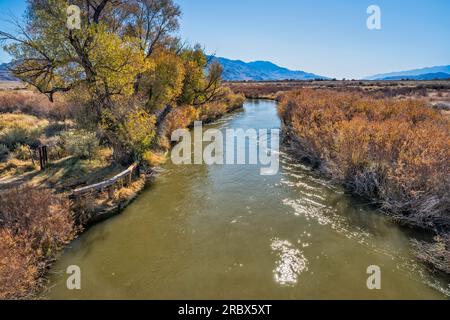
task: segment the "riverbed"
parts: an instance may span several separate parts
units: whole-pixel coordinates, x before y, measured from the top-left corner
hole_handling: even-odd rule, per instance
[[[280,150],[280,171],[274,176],[261,176],[259,165],[175,165],[168,161],[155,181],[120,215],[90,228],[68,247],[48,274],[49,284],[42,297],[49,299],[446,299],[450,294],[449,281],[429,273],[421,263],[416,260],[411,250],[410,239],[420,236],[397,225],[363,201],[345,193],[343,189],[333,184],[293,158],[288,152]],[[281,126],[276,110],[276,102],[264,100],[248,100],[243,110],[232,114],[205,128],[230,129],[276,129]],[[73,264],[81,268],[81,290],[67,290],[65,269]],[[381,290],[368,290],[367,283],[369,266],[378,266],[381,271]]]

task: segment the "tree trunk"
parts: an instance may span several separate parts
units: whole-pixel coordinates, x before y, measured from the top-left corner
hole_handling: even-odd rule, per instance
[[[164,121],[170,113],[171,112],[173,108],[171,105],[167,105],[159,114],[157,117],[156,126],[157,137],[162,135]]]

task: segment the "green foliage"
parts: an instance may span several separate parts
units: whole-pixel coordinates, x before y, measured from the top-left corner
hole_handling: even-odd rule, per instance
[[[98,95],[99,94],[108,96],[118,94],[129,95],[133,94],[135,80],[138,74],[152,67],[151,62],[145,60],[144,54],[139,48],[138,39],[131,37],[123,37],[119,34],[109,32],[104,24],[100,24],[99,25],[90,27],[87,31],[94,38],[93,47],[90,53],[91,62],[95,67],[96,81],[95,86],[93,91]]]
[[[132,150],[136,157],[140,158],[151,146],[153,142],[156,133],[155,128],[155,117],[142,110],[138,110],[129,114],[124,124],[123,129],[123,136],[127,138],[129,146]]]
[[[41,131],[39,128],[33,129],[29,129],[19,126],[15,126],[5,130],[0,134],[0,144],[4,144],[10,151],[14,151],[17,146],[23,145],[27,145],[34,149],[38,147],[40,143],[39,138]]]
[[[98,150],[99,146],[99,142],[95,133],[84,130],[71,130],[62,134],[61,138],[63,143],[64,148],[68,154],[69,154],[82,159],[92,159]]]
[[[14,152],[14,157],[20,160],[25,161],[30,160],[31,158],[30,148],[28,146],[24,145],[17,145]]]
[[[200,46],[196,45],[193,49],[186,49],[181,53],[184,63],[185,72],[186,76],[184,80],[182,93],[178,99],[178,103],[181,105],[199,105],[213,101],[219,94],[219,90],[221,82],[222,67],[217,63],[208,64],[208,60],[204,52]]]
[[[6,145],[2,144],[0,144],[0,161],[4,161],[8,158],[9,154],[9,150]]]
[[[182,94],[178,100],[179,104],[184,105],[182,104],[190,105],[194,104],[202,87],[204,80],[204,71],[207,66],[207,59],[205,55],[199,46],[197,46],[191,50],[187,49],[183,51],[182,56],[184,62],[184,66],[186,74],[184,81]]]
[[[152,60],[155,66],[153,69],[143,75],[142,82],[142,89],[147,93],[148,97],[147,105],[149,110],[160,110],[168,104],[173,103],[182,91],[182,87],[185,74],[183,63],[180,57],[173,53],[168,51],[158,50]]]

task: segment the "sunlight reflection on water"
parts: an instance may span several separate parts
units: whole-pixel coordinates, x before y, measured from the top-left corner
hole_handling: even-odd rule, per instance
[[[278,259],[276,262],[276,266],[273,272],[274,272],[275,281],[282,285],[293,285],[297,284],[299,276],[303,272],[308,270],[308,261],[300,250],[294,247],[289,241],[277,239],[273,239],[271,246],[272,250],[278,255]]]

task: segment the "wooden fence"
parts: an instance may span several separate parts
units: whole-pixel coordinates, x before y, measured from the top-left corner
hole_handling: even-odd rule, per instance
[[[72,198],[80,198],[94,193],[98,193],[102,192],[107,191],[109,199],[113,198],[116,187],[122,188],[131,184],[133,179],[133,175],[137,172],[139,164],[135,163],[126,170],[122,172],[114,177],[108,180],[92,185],[80,188],[74,190],[72,194]]]

